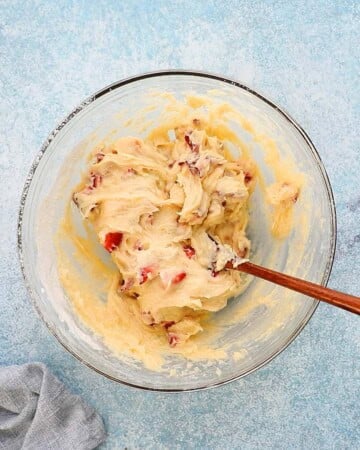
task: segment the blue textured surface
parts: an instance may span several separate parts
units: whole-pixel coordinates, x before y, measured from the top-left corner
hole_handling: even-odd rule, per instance
[[[0,364],[10,364],[37,361],[44,361],[72,391],[80,394],[99,411],[105,421],[109,436],[104,448],[117,448],[280,449],[354,449],[360,446],[359,404],[360,396],[360,343],[359,318],[326,305],[320,306],[308,326],[290,347],[267,366],[244,379],[214,390],[195,393],[171,395],[136,391],[111,382],[85,367],[68,355],[49,333],[32,308],[21,277],[16,252],[16,219],[21,189],[33,158],[50,130],[85,97],[113,81],[145,71],[170,68],[186,68],[215,72],[238,79],[261,91],[284,107],[310,134],[325,164],[333,186],[338,214],[338,250],[329,286],[360,295],[360,192],[359,188],[360,156],[359,143],[360,3],[356,0],[290,1],[95,1],[37,1],[9,0],[0,2],[0,109],[1,230],[0,251]]]

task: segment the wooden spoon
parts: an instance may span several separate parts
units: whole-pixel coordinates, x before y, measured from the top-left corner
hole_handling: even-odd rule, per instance
[[[234,267],[232,262],[228,262],[225,267],[229,269],[237,270],[266,280],[278,285],[285,287],[303,294],[317,299],[359,315],[360,313],[360,297],[354,296],[330,289],[317,284],[275,271],[249,262],[245,262]]]

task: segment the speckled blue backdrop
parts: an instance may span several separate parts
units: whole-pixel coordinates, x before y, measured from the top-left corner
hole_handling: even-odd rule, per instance
[[[201,449],[354,449],[360,447],[359,403],[360,397],[360,346],[359,317],[321,304],[308,326],[290,347],[267,366],[244,379],[214,390],[187,394],[171,395],[143,392],[120,386],[96,374],[68,355],[49,333],[32,308],[20,274],[16,251],[16,220],[21,189],[32,160],[49,131],[85,97],[113,81],[146,71],[170,68],[185,68],[216,72],[240,80],[261,91],[287,109],[307,130],[319,151],[331,179],[338,213],[338,246],[330,286],[360,295],[360,155],[359,142],[360,4],[358,0],[246,1],[47,1],[1,0],[0,5],[0,161],[2,193],[1,197],[0,282],[0,364],[11,364],[37,360],[45,362],[72,391],[80,394],[100,412],[106,423],[108,438],[103,448],[156,449],[196,448]]]

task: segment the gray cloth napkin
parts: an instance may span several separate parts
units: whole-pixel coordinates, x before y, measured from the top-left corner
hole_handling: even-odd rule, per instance
[[[84,402],[79,396],[71,394],[57,378],[51,374],[44,364],[36,363],[19,366],[0,367],[0,449],[13,450],[21,449],[52,450],[59,449],[64,450],[93,449],[105,440],[105,432],[102,420],[95,410]]]

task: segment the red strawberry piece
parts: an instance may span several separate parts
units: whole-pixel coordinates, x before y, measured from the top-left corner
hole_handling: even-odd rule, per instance
[[[105,239],[103,245],[105,249],[111,253],[113,251],[121,244],[123,236],[123,233],[117,232],[109,232],[105,237]]]
[[[193,164],[187,161],[186,162],[186,163],[191,173],[195,176],[199,176],[200,174],[200,170]]]
[[[153,269],[150,267],[143,267],[140,272],[140,276],[139,283],[141,284],[145,283],[148,279],[149,274],[153,273]]]
[[[190,148],[192,146],[192,142],[190,136],[189,132],[188,134],[187,132],[184,137],[185,138],[185,142],[189,145]]]
[[[245,172],[244,179],[245,184],[248,184],[253,178],[251,174],[249,172]]]
[[[102,180],[102,176],[100,174],[96,173],[91,173],[90,180],[91,183],[90,188],[97,188],[100,184]]]
[[[186,276],[186,273],[185,272],[181,272],[179,273],[172,278],[171,283],[174,284],[180,283]]]
[[[120,290],[123,291],[127,291],[131,289],[134,284],[135,280],[133,278],[129,278],[127,281],[123,280]]]
[[[105,155],[103,152],[99,152],[95,155],[96,161],[96,163],[98,163],[103,160],[103,159]]]
[[[192,142],[191,137],[191,133],[186,133],[184,137],[187,144],[193,152],[198,153],[199,151],[199,145]]]
[[[192,259],[195,255],[195,250],[192,246],[188,245],[183,246],[183,248],[186,255],[189,259]]]
[[[175,321],[162,321],[161,323],[161,327],[162,325],[166,330],[170,327],[175,324]]]
[[[171,347],[175,347],[180,341],[180,340],[179,336],[174,333],[168,333],[168,342],[170,346]]]

